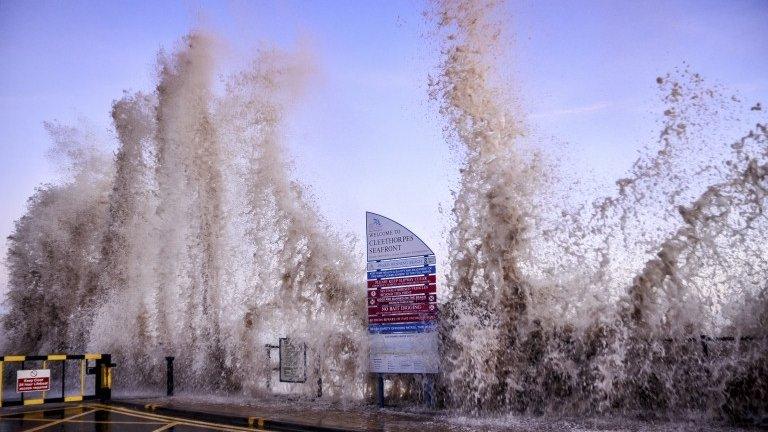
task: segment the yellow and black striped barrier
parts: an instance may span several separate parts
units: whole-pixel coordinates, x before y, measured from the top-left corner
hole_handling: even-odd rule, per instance
[[[111,369],[116,366],[111,362],[111,354],[86,353],[86,354],[14,355],[0,356],[0,407],[23,405],[34,405],[47,403],[68,402],[76,402],[97,399],[103,401],[111,399],[112,375]],[[4,400],[3,392],[6,363],[21,363],[21,370],[25,368],[27,362],[42,361],[42,369],[47,369],[48,362],[61,361],[61,397],[46,397],[47,391],[40,391],[42,397],[36,398],[26,398],[22,392],[20,399]],[[77,361],[80,381],[79,392],[75,394],[67,395],[66,383],[67,369],[67,361]],[[86,395],[86,375],[95,375],[95,393],[91,395]],[[94,361],[93,366],[89,367],[90,361]]]

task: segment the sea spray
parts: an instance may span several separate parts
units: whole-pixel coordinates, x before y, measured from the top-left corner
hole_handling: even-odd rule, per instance
[[[656,255],[633,280],[619,315],[627,337],[620,342],[627,353],[623,376],[619,383],[616,398],[629,407],[638,409],[671,410],[685,409],[725,414],[733,419],[758,421],[766,415],[765,396],[768,392],[766,376],[765,315],[757,310],[765,310],[765,282],[755,275],[766,272],[765,246],[758,240],[766,227],[762,211],[767,183],[765,154],[766,136],[765,124],[757,124],[753,130],[730,146],[734,151],[722,172],[725,180],[710,186],[689,205],[677,208],[683,225],[661,244]],[[758,301],[750,307],[744,303],[750,298]],[[745,378],[752,382],[748,387],[744,383]]]
[[[671,413],[691,410],[754,420],[766,415],[766,385],[764,313],[758,312],[752,321],[740,309],[748,299],[764,299],[747,311],[764,310],[765,285],[758,275],[765,274],[764,224],[765,180],[762,168],[766,160],[764,122],[728,147],[726,137],[744,123],[740,114],[746,112],[737,97],[727,97],[689,70],[658,79],[666,107],[657,149],[650,146],[633,167],[630,177],[617,181],[618,195],[595,200],[592,206],[553,208],[543,194],[551,192],[535,183],[543,174],[536,157],[523,154],[519,128],[503,110],[504,93],[490,81],[501,29],[495,19],[498,3],[448,1],[436,3],[435,21],[443,36],[443,61],[438,77],[432,83],[432,96],[440,100],[449,135],[466,157],[453,211],[455,226],[451,232],[451,270],[447,277],[450,297],[443,310],[443,399],[447,405],[472,412],[504,411],[593,413],[609,411]],[[744,385],[749,379],[756,384],[748,390]]]
[[[464,157],[450,238],[449,298],[441,308],[442,368],[438,385],[443,405],[465,411],[590,414],[620,412],[652,416],[692,413],[755,421],[766,418],[768,394],[766,251],[766,122],[760,105],[748,106],[686,69],[657,79],[664,103],[658,140],[651,142],[614,193],[577,208],[552,204],[554,191],[539,156],[524,149],[520,116],[510,109],[494,68],[502,43],[502,10],[496,2],[438,1],[432,11],[443,39],[441,71],[431,80],[431,96],[440,102],[449,137]],[[188,393],[217,391],[252,395],[289,392],[359,401],[370,395],[367,373],[364,289],[353,242],[335,233],[319,214],[304,186],[292,179],[284,142],[285,123],[314,69],[306,49],[294,53],[262,48],[247,69],[225,80],[223,92],[214,91],[215,41],[206,33],[194,32],[171,54],[160,54],[156,89],[146,94],[125,95],[112,106],[118,149],[113,163],[98,154],[90,134],[55,125],[48,127],[71,175],[60,184],[43,186],[32,198],[9,243],[9,313],[2,318],[6,352],[112,351],[119,366],[117,389],[160,385],[163,355],[176,355],[179,387]],[[276,384],[265,346],[287,336],[308,343],[308,385]],[[411,398],[423,389],[417,378],[397,379],[388,396]]]
[[[173,56],[161,58],[158,85],[157,132],[158,155],[177,158],[182,173],[172,173],[158,160],[158,184],[161,196],[161,210],[176,207],[163,215],[161,232],[178,230],[169,226],[179,222],[168,217],[177,211],[181,212],[185,231],[179,242],[171,245],[179,248],[175,253],[182,257],[184,267],[181,281],[172,279],[170,285],[178,287],[180,296],[178,307],[182,312],[177,317],[181,326],[174,329],[175,334],[185,333],[183,345],[174,347],[189,354],[180,354],[180,369],[197,376],[211,375],[220,379],[216,382],[226,386],[229,372],[221,356],[225,354],[222,346],[220,296],[224,287],[220,283],[220,276],[224,262],[221,255],[222,229],[222,182],[220,168],[220,145],[211,112],[214,57],[214,41],[210,36],[197,32],[186,38],[186,47],[177,51]]]
[[[215,93],[216,40],[204,32],[192,32],[172,54],[160,53],[156,92],[128,94],[114,103],[112,115],[118,141],[114,165],[103,161],[104,176],[81,168],[69,185],[48,187],[35,197],[43,202],[53,195],[55,203],[31,203],[29,215],[21,219],[11,248],[13,276],[9,295],[11,312],[3,321],[8,334],[6,350],[26,352],[76,350],[111,352],[123,371],[117,375],[118,387],[127,390],[158,385],[163,376],[163,356],[177,357],[177,380],[181,391],[215,390],[255,394],[276,391],[358,400],[366,394],[364,292],[358,288],[352,241],[336,234],[318,213],[303,185],[292,180],[283,142],[284,119],[301,95],[302,84],[314,69],[305,49],[294,54],[271,49],[261,49],[249,68],[225,80],[223,94]],[[308,385],[277,385],[264,345],[277,343],[280,337],[292,337],[308,344]],[[45,325],[31,334],[34,320],[20,319],[20,315],[43,303],[56,305]],[[59,235],[67,230],[55,221],[72,217],[81,224],[77,239]],[[42,244],[35,236],[33,224],[49,224],[58,236]],[[65,265],[34,259],[47,246]],[[77,300],[59,304],[50,300],[78,292]],[[77,213],[86,212],[93,220],[66,213],[67,203]],[[28,276],[51,271],[52,280]],[[69,188],[83,193],[75,201],[69,195]],[[78,254],[65,256],[74,247]]]
[[[441,101],[440,113],[447,119],[450,136],[460,143],[466,161],[462,168],[460,186],[452,212],[456,223],[450,234],[450,270],[446,282],[451,291],[451,297],[441,317],[444,326],[443,355],[445,362],[446,395],[452,404],[460,403],[478,409],[492,409],[505,405],[510,383],[509,368],[519,340],[518,330],[526,326],[530,288],[520,276],[519,262],[529,226],[530,196],[534,193],[538,176],[537,159],[524,157],[518,148],[521,135],[521,125],[517,117],[501,105],[502,94],[491,86],[491,60],[499,42],[498,25],[491,16],[498,6],[491,2],[474,2],[448,1],[438,3],[435,13],[438,27],[445,33],[442,49],[443,61],[439,75],[430,83],[431,96]]]
[[[239,217],[250,222],[245,225],[251,227],[243,233],[250,241],[253,270],[246,279],[263,287],[258,297],[243,299],[246,306],[243,331],[250,332],[260,328],[261,338],[246,337],[242,341],[251,343],[243,363],[246,368],[269,366],[262,362],[252,363],[250,351],[259,349],[282,334],[297,337],[306,342],[313,362],[309,365],[308,378],[310,382],[324,381],[327,394],[336,397],[363,396],[366,386],[366,370],[364,321],[365,303],[364,294],[353,276],[357,270],[350,258],[354,257],[352,242],[335,234],[320,217],[303,187],[286,176],[287,164],[281,139],[284,116],[289,113],[313,69],[305,50],[289,55],[272,50],[263,50],[248,70],[228,81],[226,95],[222,100],[220,115],[224,125],[238,133],[229,133],[231,148],[243,156],[235,166],[236,172],[250,180],[239,186],[246,201],[244,211]],[[261,382],[252,385],[263,386]]]
[[[9,290],[5,299],[8,313],[2,317],[2,330],[5,341],[4,352],[56,352],[68,349],[85,350],[92,317],[88,310],[98,296],[99,254],[106,223],[107,202],[112,172],[109,158],[101,149],[104,145],[89,126],[72,127],[53,122],[45,124],[53,143],[50,155],[60,168],[62,175],[61,184],[42,185],[28,201],[26,214],[16,222],[14,231],[9,237],[7,260],[9,271]]]
[[[130,345],[134,356],[140,359],[141,368],[126,364],[125,369],[127,373],[140,375],[142,381],[150,381],[157,368],[150,367],[155,352],[149,351],[154,344],[149,314],[152,305],[147,303],[150,290],[154,283],[153,270],[157,255],[152,231],[145,228],[153,226],[156,202],[151,193],[151,161],[147,159],[152,150],[151,145],[154,132],[154,98],[140,93],[135,95],[127,95],[113,104],[112,117],[118,140],[121,144],[115,157],[115,173],[109,198],[106,229],[101,247],[99,280],[98,285],[100,295],[88,309],[90,313],[99,312],[87,321],[95,330],[84,336],[89,338],[92,346],[99,346],[104,351],[120,356]]]

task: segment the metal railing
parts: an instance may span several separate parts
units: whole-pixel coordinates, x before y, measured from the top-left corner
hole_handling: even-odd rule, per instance
[[[32,405],[61,402],[74,402],[86,400],[96,400],[107,401],[111,399],[112,377],[112,370],[116,365],[111,362],[111,354],[88,353],[75,355],[70,354],[28,355],[12,355],[0,356],[0,407],[24,405]],[[4,400],[3,395],[6,363],[21,363],[20,371],[26,368],[26,362],[42,361],[42,369],[47,369],[50,362],[61,361],[61,397],[45,397],[50,390],[42,391],[32,391],[32,393],[40,393],[42,397],[34,398],[25,397],[25,392],[20,392],[20,399]],[[77,361],[80,385],[78,394],[67,395],[67,361]],[[95,393],[86,395],[86,375],[95,375]]]

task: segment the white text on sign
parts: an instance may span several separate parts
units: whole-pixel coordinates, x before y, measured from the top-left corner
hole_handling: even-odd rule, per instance
[[[21,370],[17,371],[17,392],[50,391],[50,369],[39,369],[37,370]]]

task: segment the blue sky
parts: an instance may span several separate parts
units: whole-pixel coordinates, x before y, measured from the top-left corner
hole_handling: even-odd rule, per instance
[[[322,211],[339,230],[362,234],[366,209],[403,222],[441,253],[446,220],[437,207],[450,208],[450,187],[456,182],[456,161],[442,137],[442,123],[426,93],[426,77],[438,63],[434,42],[425,38],[427,27],[421,14],[425,4],[417,1],[281,1],[277,2],[121,1],[0,1],[0,229],[2,250],[14,220],[23,214],[25,201],[37,185],[56,178],[45,154],[49,144],[42,121],[57,119],[71,124],[84,119],[108,137],[110,104],[126,90],[146,90],[152,88],[154,61],[159,47],[169,49],[192,27],[201,23],[219,33],[228,44],[225,64],[236,64],[261,42],[290,48],[301,40],[313,47],[321,71],[308,97],[291,119],[288,146],[295,163],[295,176],[311,186]],[[546,152],[560,155],[572,166],[588,167],[573,174],[606,186],[626,172],[640,147],[654,138],[659,107],[654,78],[683,65],[741,94],[747,100],[768,102],[768,1],[730,1],[627,2],[615,1],[513,1],[507,8],[507,31],[513,37],[504,66],[532,132]],[[5,286],[5,272],[1,272],[0,293]]]

